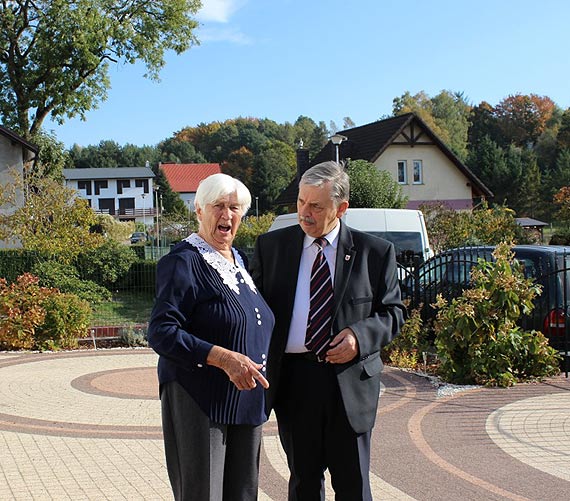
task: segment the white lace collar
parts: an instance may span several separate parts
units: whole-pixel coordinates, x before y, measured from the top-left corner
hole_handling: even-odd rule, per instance
[[[240,294],[239,287],[239,280],[237,274],[239,272],[244,280],[253,292],[257,294],[257,290],[253,281],[246,269],[240,254],[232,247],[232,251],[236,263],[235,265],[226,259],[197,234],[193,233],[184,240],[197,249],[205,261],[218,272],[224,283],[233,291],[237,294]]]

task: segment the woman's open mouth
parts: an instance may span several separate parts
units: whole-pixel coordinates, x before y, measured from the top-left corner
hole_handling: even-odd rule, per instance
[[[218,225],[218,227],[217,227],[220,232],[226,234],[231,232],[231,226],[222,225]]]

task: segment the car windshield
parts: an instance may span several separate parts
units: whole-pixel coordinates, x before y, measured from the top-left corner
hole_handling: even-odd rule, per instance
[[[415,256],[423,257],[423,249],[421,237],[421,234],[417,232],[389,232],[370,231],[369,234],[380,237],[393,243],[395,247],[397,260],[400,264],[412,264]]]

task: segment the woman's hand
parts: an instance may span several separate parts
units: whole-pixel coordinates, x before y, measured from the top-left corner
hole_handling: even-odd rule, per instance
[[[215,345],[210,351],[206,360],[207,364],[217,367],[225,371],[232,383],[240,390],[250,390],[256,387],[258,381],[266,390],[269,386],[268,380],[258,371],[264,366],[254,362],[247,356]]]

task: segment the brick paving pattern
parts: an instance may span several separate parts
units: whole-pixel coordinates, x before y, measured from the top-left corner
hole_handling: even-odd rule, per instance
[[[57,354],[0,353],[0,500],[172,500],[165,466],[160,424],[160,407],[157,395],[156,355],[149,349],[125,349],[121,350],[87,350]],[[375,500],[566,500],[570,489],[570,382],[561,375],[542,383],[520,385],[507,389],[470,389],[443,396],[427,378],[388,367],[383,376],[383,394],[372,439],[371,478]],[[259,500],[286,500],[287,466],[279,441],[275,421],[271,419],[264,428]],[[335,498],[327,478],[327,500]]]

